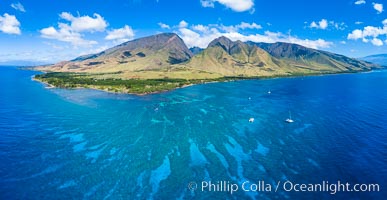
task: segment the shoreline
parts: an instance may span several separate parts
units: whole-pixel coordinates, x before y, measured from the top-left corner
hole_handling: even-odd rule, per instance
[[[205,79],[198,79],[194,81],[199,81],[199,83],[193,83],[185,84],[181,86],[177,86],[170,89],[160,90],[149,92],[139,92],[117,91],[113,91],[106,89],[101,88],[95,85],[88,85],[73,87],[64,87],[58,86],[51,84],[46,81],[36,78],[36,75],[32,76],[32,80],[45,84],[47,87],[44,88],[48,89],[58,88],[67,89],[91,89],[110,93],[115,94],[128,94],[142,96],[153,94],[157,94],[175,90],[192,86],[196,85],[205,84],[224,82],[229,82],[249,80],[266,80],[270,79],[289,78],[311,77],[316,76],[316,77],[320,76],[335,75],[347,74],[368,73],[381,70],[382,71],[387,69],[378,69],[374,70],[373,69],[369,70],[357,71],[335,72],[323,73],[297,74],[284,75],[266,76],[242,77],[220,77],[219,80],[210,80],[206,81]],[[146,79],[142,81],[152,80],[150,79]],[[47,74],[47,72],[43,72],[43,74]],[[125,81],[125,78],[120,80]],[[32,69],[34,71],[38,71],[33,69]],[[42,72],[41,70],[37,72]],[[131,78],[127,80],[132,80]]]

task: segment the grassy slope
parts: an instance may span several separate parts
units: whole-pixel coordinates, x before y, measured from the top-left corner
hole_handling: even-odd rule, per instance
[[[213,46],[206,49],[192,58],[188,62],[172,65],[168,62],[169,52],[164,50],[152,51],[148,49],[141,48],[131,51],[132,56],[122,57],[122,52],[108,56],[103,56],[93,59],[71,62],[60,63],[52,66],[36,68],[37,70],[49,72],[62,72],[60,73],[49,73],[36,76],[37,80],[59,87],[68,87],[72,88],[81,87],[92,88],[115,92],[133,93],[142,94],[168,90],[192,84],[215,81],[221,81],[245,78],[270,77],[279,77],[337,73],[344,73],[370,70],[371,68],[359,67],[357,62],[341,57],[343,56],[322,52],[314,53],[315,49],[305,56],[291,56],[287,58],[276,58],[260,48],[249,46],[245,44],[236,42],[234,46],[226,52],[224,48],[217,46]],[[137,53],[142,53],[147,56],[138,56]]]
[[[236,68],[232,57],[220,51],[216,52],[219,56],[215,58],[204,54],[198,55],[197,59],[193,59],[189,62],[182,65],[177,65],[162,69],[134,70],[126,70],[121,66],[109,66],[110,70],[104,70],[108,68],[102,70],[94,69],[92,71],[82,72],[52,72],[36,76],[35,79],[57,87],[68,88],[90,88],[113,92],[143,94],[165,91],[194,84],[217,81],[223,81],[240,79],[297,76],[323,74],[353,72],[357,71],[343,71],[343,69],[336,69],[316,63],[312,63],[306,60],[304,64],[299,64],[303,62],[279,61],[266,60],[266,64],[263,68],[250,65],[243,66]],[[227,58],[226,62],[219,64],[216,58],[220,59]]]
[[[161,73],[160,72],[148,71],[141,74],[136,74],[138,78],[121,78],[128,76],[124,73],[117,72],[113,73],[83,73],[61,72],[51,72],[34,76],[36,81],[37,80],[48,84],[52,86],[63,88],[91,88],[110,92],[138,94],[147,94],[175,89],[190,85],[211,82],[219,82],[249,79],[281,77],[290,77],[310,75],[315,75],[339,73],[351,73],[343,71],[334,72],[330,71],[324,72],[315,71],[299,72],[295,71],[291,73],[281,74],[276,74],[253,76],[221,76],[218,74],[199,71],[191,71],[188,67],[186,70]],[[162,76],[162,78],[156,78]]]

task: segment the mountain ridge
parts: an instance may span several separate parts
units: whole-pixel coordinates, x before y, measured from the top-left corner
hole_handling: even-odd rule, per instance
[[[370,62],[384,66],[386,66],[387,68],[387,54],[374,54],[376,55],[371,55],[361,58],[358,59],[366,61]]]
[[[48,71],[69,72],[80,72],[101,73],[124,72],[135,74],[140,71],[171,71],[178,70],[199,71],[220,76],[272,76],[299,73],[331,73],[369,70],[379,67],[370,63],[358,60],[341,55],[315,49],[308,48],[297,44],[280,42],[272,43],[261,43],[233,41],[224,36],[215,39],[209,43],[207,48],[203,49],[196,49],[195,54],[189,49],[181,38],[176,33],[163,33],[129,41],[95,54],[81,56],[70,61],[61,62],[43,69]]]
[[[136,83],[141,85],[134,91],[142,91],[141,87],[149,88],[143,91],[167,89],[203,82],[223,80],[229,80],[229,77],[246,78],[269,77],[277,77],[307,75],[339,73],[350,73],[380,69],[381,66],[325,51],[309,48],[296,44],[279,42],[275,43],[261,43],[233,41],[223,36],[212,40],[205,49],[196,49],[194,54],[176,33],[163,33],[126,42],[98,53],[78,57],[70,61],[66,61],[48,66],[36,67],[39,71],[68,73],[63,75],[55,73],[42,76],[38,79],[42,81],[49,79],[50,84],[71,87],[90,87],[101,89],[112,88],[110,84],[114,84],[114,91],[130,92],[133,81],[126,82],[125,80],[144,80]],[[144,84],[148,79],[153,85]],[[117,80],[123,80],[122,84]]]

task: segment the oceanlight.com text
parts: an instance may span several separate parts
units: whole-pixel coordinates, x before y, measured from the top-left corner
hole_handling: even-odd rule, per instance
[[[199,182],[189,182],[188,187],[191,191],[208,192],[224,192],[232,194],[239,191],[248,192],[277,192],[281,191],[290,192],[327,192],[332,195],[336,194],[340,192],[380,192],[380,185],[376,183],[365,184],[355,183],[354,184],[347,182],[337,181],[335,182],[323,181],[320,183],[298,183],[290,181],[279,181],[275,183],[270,183],[263,181],[252,182],[248,181],[241,182],[223,181],[203,181]]]

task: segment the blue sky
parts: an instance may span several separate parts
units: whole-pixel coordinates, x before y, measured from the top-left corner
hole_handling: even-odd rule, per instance
[[[180,35],[189,47],[195,46],[206,47],[211,40],[223,35],[235,40],[262,42],[274,42],[279,41],[296,43],[313,48],[325,50],[353,57],[360,57],[373,54],[387,53],[387,12],[383,0],[332,0],[318,1],[296,0],[291,1],[273,0],[193,0],[186,1],[168,0],[70,0],[63,1],[43,0],[22,0],[18,1],[8,0],[1,0],[0,5],[0,62],[14,60],[29,60],[49,63],[71,59],[80,55],[98,52],[126,41],[145,36],[163,32],[174,32]]]

